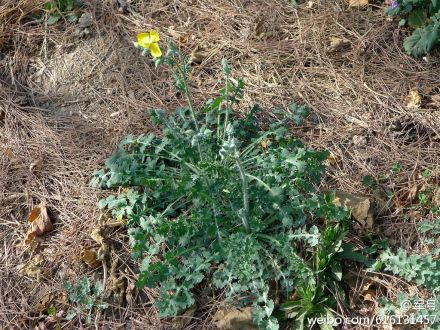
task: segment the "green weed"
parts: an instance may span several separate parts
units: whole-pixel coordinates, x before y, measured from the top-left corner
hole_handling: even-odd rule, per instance
[[[88,277],[81,278],[77,283],[64,282],[64,287],[68,294],[70,302],[74,304],[74,308],[68,312],[66,317],[69,321],[79,315],[87,314],[87,322],[90,323],[91,321],[91,315],[94,309],[106,309],[108,306],[108,304],[101,302],[100,297],[103,291],[103,285],[101,282],[97,282],[93,285]]]
[[[44,9],[48,16],[43,15],[36,19],[36,21],[43,21],[47,16],[47,24],[52,25],[58,22],[62,17],[69,22],[75,22],[78,20],[78,16],[75,10],[79,8],[84,5],[82,0],[49,0],[44,3]]]
[[[414,30],[411,35],[404,40],[404,48],[407,54],[414,56],[420,56],[426,54],[439,44],[440,40],[440,1],[436,0],[393,0],[391,8],[388,9],[388,14],[393,15],[399,15],[403,17],[399,23],[400,26],[407,25]]]
[[[105,168],[95,173],[92,185],[103,188],[125,188],[122,193],[112,195],[100,202],[99,207],[110,209],[114,217],[127,218],[134,257],[141,260],[141,272],[137,283],[139,287],[161,287],[156,304],[161,316],[173,316],[194,304],[194,289],[203,281],[209,282],[230,301],[240,306],[252,304],[254,321],[261,329],[278,329],[278,320],[273,316],[277,300],[286,300],[294,291],[300,298],[300,305],[322,306],[321,311],[327,311],[335,305],[321,296],[328,293],[322,283],[332,284],[334,289],[341,278],[341,263],[338,257],[347,228],[348,212],[333,205],[331,196],[321,196],[315,188],[324,172],[324,163],[329,153],[308,148],[289,134],[289,123],[299,124],[309,114],[309,108],[303,105],[291,104],[290,112],[273,119],[266,130],[261,127],[257,116],[260,106],[254,105],[246,115],[233,111],[243,93],[244,81],[231,79],[231,68],[226,61],[222,62],[225,83],[217,98],[208,101],[200,112],[194,108],[189,89],[189,63],[171,43],[165,56],[155,58],[156,65],[166,64],[172,71],[178,90],[187,98],[188,106],[177,110],[168,116],[159,108],[150,113],[154,121],[162,130],[160,135],[148,134],[137,137],[129,136],[122,141],[117,152],[106,161]],[[287,314],[298,318],[303,317],[304,312],[294,313],[292,303],[283,307]],[[308,224],[312,217],[327,221],[323,229]],[[272,288],[275,282],[278,289],[276,298]],[[143,53],[148,54],[150,50],[144,47]]]

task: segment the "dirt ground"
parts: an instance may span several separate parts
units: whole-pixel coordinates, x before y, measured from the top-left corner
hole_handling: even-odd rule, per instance
[[[422,59],[411,58],[402,52],[402,42],[406,32],[384,14],[385,3],[378,1],[365,8],[349,8],[343,0],[309,2],[296,9],[284,0],[219,0],[87,1],[82,11],[92,13],[93,19],[87,29],[64,21],[51,26],[32,23],[28,15],[38,9],[38,2],[7,0],[0,7],[0,241],[0,329],[50,329],[41,311],[48,301],[67,310],[68,303],[63,292],[63,282],[94,274],[102,275],[102,269],[93,270],[80,261],[81,250],[97,245],[90,236],[100,216],[97,204],[103,193],[87,186],[92,172],[100,167],[124,136],[155,130],[149,121],[148,110],[154,108],[173,109],[186,103],[174,90],[169,73],[164,69],[156,70],[148,58],[141,57],[133,45],[137,33],[153,28],[158,30],[163,39],[172,38],[186,55],[195,50],[203,60],[192,67],[192,86],[196,105],[201,106],[221,88],[220,61],[225,56],[233,66],[233,77],[244,79],[247,88],[241,104],[243,112],[256,102],[265,110],[262,120],[270,120],[271,110],[278,108],[286,109],[289,102],[307,103],[313,112],[305,124],[291,132],[313,147],[330,150],[332,157],[324,186],[353,193],[368,194],[361,182],[365,174],[377,178],[399,162],[402,167],[390,187],[397,197],[382,216],[376,217],[373,232],[383,233],[397,243],[418,251],[416,225],[419,216],[409,213],[409,221],[402,223],[402,214],[406,213],[408,192],[423,180],[419,173],[429,168],[437,181],[440,177],[440,57],[435,53]],[[156,329],[170,326],[169,320],[159,320],[153,304],[155,291],[134,289],[137,266],[129,260],[129,244],[124,228],[119,228],[109,235],[113,256],[123,265],[119,271],[131,295],[124,304],[112,303],[111,308],[100,314],[89,324],[79,324],[78,319],[60,324],[62,329],[92,328],[101,329]],[[56,230],[45,235],[39,250],[35,251],[22,246],[28,228],[27,217],[31,209],[42,201],[46,202]],[[202,307],[187,328],[209,328],[215,305]],[[407,96],[412,90],[421,94],[421,105],[409,108]],[[381,277],[377,281],[385,288],[399,281],[391,277]],[[337,48],[331,45],[338,39],[343,41]]]

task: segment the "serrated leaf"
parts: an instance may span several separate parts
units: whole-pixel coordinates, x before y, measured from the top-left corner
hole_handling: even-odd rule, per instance
[[[66,320],[68,320],[69,321],[74,319],[78,314],[79,313],[75,310],[70,310],[69,312],[68,310],[66,317],[65,316]]]
[[[414,31],[411,36],[407,37],[404,41],[404,48],[407,54],[417,57],[425,54],[429,52],[433,47],[439,43],[440,31],[440,25],[436,24],[426,25],[424,28],[419,28]]]
[[[293,121],[298,125],[303,124],[304,120],[310,113],[310,108],[306,105],[299,105],[295,103],[293,103],[289,105],[289,109],[291,110],[293,115],[292,116]]]
[[[73,23],[77,21],[78,19],[79,18],[75,15],[71,13],[70,13],[66,15],[67,21],[71,23]]]
[[[56,23],[60,20],[61,16],[62,15],[56,14],[51,14],[48,19],[47,22],[48,25],[52,25]]]

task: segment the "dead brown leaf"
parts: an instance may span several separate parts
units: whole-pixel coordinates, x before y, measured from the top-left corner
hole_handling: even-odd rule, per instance
[[[337,156],[331,151],[330,150],[329,155],[325,162],[328,167],[332,166],[336,165],[336,164],[340,159],[341,158]]]
[[[420,188],[419,185],[414,182],[414,184],[409,188],[406,200],[409,202],[411,202],[415,199],[418,194],[419,188]]]
[[[369,1],[367,0],[348,0],[349,4],[349,7],[358,7],[365,6],[369,4]]]
[[[207,52],[204,48],[198,45],[195,49],[191,52],[189,62],[191,64],[201,64],[205,58],[206,58],[208,53]]]
[[[411,90],[408,94],[406,98],[406,107],[409,109],[415,109],[420,108],[422,102],[422,98],[418,90]]]
[[[330,51],[334,52],[339,51],[349,46],[350,45],[350,41],[344,38],[335,37],[331,37],[330,42]]]
[[[20,265],[17,267],[20,274],[28,277],[37,279],[39,282],[41,278],[47,276],[48,274],[48,270],[44,268],[44,264],[45,260],[44,257],[39,254],[37,254],[32,258],[25,264]]]
[[[218,329],[223,330],[252,330],[257,329],[254,325],[252,319],[252,307],[247,307],[242,309],[238,309],[234,307],[230,307],[221,308],[214,314],[213,320]]]
[[[173,330],[177,330],[184,329],[191,321],[193,316],[197,309],[197,305],[195,304],[187,310],[182,314],[178,316],[174,317],[173,322],[172,328]]]
[[[46,311],[50,304],[53,300],[55,298],[53,293],[49,291],[46,291],[39,299],[33,307],[33,309],[39,312],[43,312]]]
[[[111,284],[109,289],[111,294],[116,298],[119,305],[123,305],[124,296],[126,296],[127,286],[127,280],[125,275],[123,271],[125,268],[124,264],[120,265],[118,257],[112,255],[113,259],[111,264],[110,273],[110,282]]]
[[[94,228],[93,229],[90,235],[90,236],[93,240],[99,244],[102,244],[104,241],[104,232],[105,228],[102,226],[99,225]]]
[[[101,263],[102,262],[98,261],[97,255],[97,251],[93,249],[83,249],[81,252],[81,260],[86,263],[89,267],[94,268],[95,268],[101,265]]]
[[[188,43],[188,42],[191,38],[191,34],[189,33],[184,33],[177,31],[176,31],[174,26],[170,26],[168,29],[168,33],[172,36],[174,40],[178,40],[180,44],[183,44]]]
[[[40,159],[38,160],[37,160],[31,163],[29,167],[29,171],[32,173],[33,172],[36,170],[40,170],[42,166],[42,160]]]
[[[265,33],[265,22],[264,20],[260,18],[255,23],[253,27],[253,32],[255,36],[259,38],[259,37],[263,37]]]
[[[14,157],[14,153],[12,149],[13,148],[7,147],[4,150],[4,154],[8,159],[12,160],[16,157]]]
[[[262,140],[260,144],[263,149],[267,149],[271,144],[271,141],[269,139],[266,139]]]
[[[53,230],[54,228],[52,223],[49,217],[47,209],[45,202],[41,202],[39,205],[32,209],[28,217],[28,221],[30,225],[30,229],[28,231],[26,235],[25,242],[24,240],[25,245],[33,245],[39,237],[45,233]]]
[[[365,290],[362,294],[362,296],[365,302],[366,301],[375,302],[376,300],[376,291],[371,289],[367,289],[369,290]]]
[[[438,94],[430,96],[430,101],[431,101],[428,105],[436,107],[440,107],[440,94]]]
[[[125,298],[128,305],[132,304],[134,303],[134,299],[135,295],[136,285],[133,283],[129,283],[127,286],[125,293]]]

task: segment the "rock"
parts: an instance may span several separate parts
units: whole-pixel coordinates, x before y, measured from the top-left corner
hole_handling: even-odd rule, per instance
[[[354,135],[352,139],[354,145],[357,146],[365,146],[367,144],[367,140],[365,136],[355,135]]]
[[[82,14],[82,15],[79,19],[79,25],[81,28],[85,28],[90,27],[93,23],[93,17],[92,13],[88,12],[86,12]]]
[[[332,37],[330,41],[330,51],[334,52],[339,51],[345,48],[350,45],[350,41],[344,38],[334,37]]]
[[[371,229],[374,223],[374,213],[371,201],[368,197],[361,196],[341,191],[334,191],[335,197],[333,203],[337,206],[345,206],[352,210],[352,214],[353,218],[359,222],[364,228]]]

